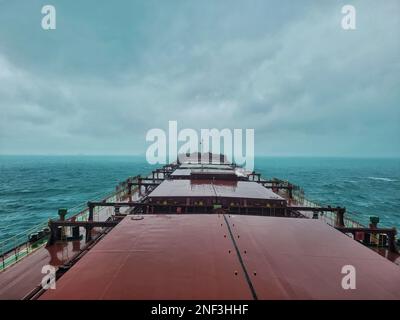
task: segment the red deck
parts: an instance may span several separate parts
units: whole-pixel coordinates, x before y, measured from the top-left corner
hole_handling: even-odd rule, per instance
[[[246,216],[226,216],[227,224],[223,215],[146,215],[143,220],[132,220],[129,215],[66,273],[57,283],[57,289],[45,292],[40,299],[253,299],[250,286],[245,276],[246,270],[258,299],[400,299],[400,269],[394,264],[336,230],[317,220],[286,218]],[[357,290],[342,290],[341,285],[341,267],[349,264],[356,267]],[[243,267],[235,248],[235,244],[240,253]],[[232,240],[228,227],[228,223],[233,235]]]
[[[184,169],[178,168],[171,174],[171,178],[176,179],[207,179],[214,180],[212,179],[223,180],[238,180],[238,176],[234,169],[218,169],[202,168]]]
[[[227,170],[231,170],[234,168],[230,165],[224,164],[181,164],[179,168],[182,169],[212,169]]]
[[[283,200],[285,199],[270,190],[255,182],[245,181],[239,181],[235,182],[229,181],[195,180],[165,180],[153,191],[149,194],[149,198],[168,197],[211,197],[232,198],[253,199],[276,200]]]
[[[50,265],[57,267],[65,263],[80,251],[84,244],[79,241],[74,241],[67,244],[58,243],[48,247],[43,247],[34,252],[0,273],[0,300],[4,299],[11,300],[20,300],[35,288],[39,286],[44,274],[42,274],[42,267],[46,265]]]

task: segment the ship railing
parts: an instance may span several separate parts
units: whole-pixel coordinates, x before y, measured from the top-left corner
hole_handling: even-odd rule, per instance
[[[290,201],[302,206],[311,207],[323,207],[322,205],[315,201],[306,198],[305,195],[304,189],[297,185],[292,183],[287,180],[283,180],[275,177],[270,179],[281,186],[291,186],[291,191],[292,193]],[[319,218],[331,226],[335,227],[338,220],[337,213],[336,211],[327,211],[322,213],[322,214]],[[365,227],[364,225],[345,215],[344,220],[345,227],[352,228],[358,228]],[[289,199],[289,189],[278,189],[278,193],[283,196]],[[313,212],[302,212],[303,215],[309,218],[313,218]]]
[[[0,271],[17,262],[33,252],[47,243],[48,235],[48,222],[44,222],[33,226],[0,242]],[[129,177],[128,179],[118,185],[114,191],[101,198],[106,202],[114,202],[123,201],[128,195],[127,189],[128,181],[130,182],[135,181],[136,177]],[[81,204],[68,209],[69,213],[67,214],[66,219],[75,219],[75,221],[87,221],[89,216],[89,211],[86,204]],[[103,207],[101,208],[96,208],[94,212],[94,221],[105,221],[113,215],[113,210],[109,207]],[[6,227],[6,229],[12,229],[12,224]],[[136,188],[131,191],[136,192]],[[53,217],[54,219],[58,219],[58,217]],[[96,197],[100,195],[99,193]]]
[[[336,226],[336,222],[338,221],[337,212],[335,211],[324,211],[321,216],[321,220],[334,227]],[[314,201],[308,199],[304,197],[300,197],[294,193],[293,198],[297,203],[298,203],[307,207],[323,207],[322,205]],[[358,228],[365,227],[365,226],[358,222],[350,218],[345,216],[344,221],[345,227],[354,228]],[[307,215],[307,217],[312,218],[313,213],[311,212],[304,212],[303,214]]]
[[[291,200],[288,193],[288,189],[279,190],[282,196],[286,197],[288,199],[293,203],[294,202],[295,204],[307,207],[315,208],[320,207],[318,208],[325,207],[320,204],[305,197],[304,190],[300,187],[296,185],[289,183],[291,182],[274,178],[272,179],[281,185],[291,185],[292,189],[292,195]],[[318,214],[318,218],[329,225],[333,227],[338,227],[338,211],[325,211]],[[340,228],[358,229],[359,228],[366,228],[366,226],[354,220],[347,215],[343,217],[344,226]],[[370,234],[372,244],[373,243],[379,243],[379,234]],[[314,212],[304,211],[300,213],[307,218],[314,218]]]
[[[47,223],[41,223],[43,224],[36,225],[28,229],[0,242],[0,271],[20,260],[34,251],[47,241],[42,237],[35,240],[30,239],[30,235],[41,233],[47,227]]]

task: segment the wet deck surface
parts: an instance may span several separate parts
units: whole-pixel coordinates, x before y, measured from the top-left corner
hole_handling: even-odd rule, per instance
[[[42,246],[13,265],[0,272],[0,300],[18,300],[22,299],[35,288],[39,286],[44,275],[41,271],[44,265],[50,265],[57,268],[70,260],[79,253],[86,247],[84,230],[81,230],[82,240],[66,242],[59,242],[49,246]],[[105,208],[97,213],[95,219],[97,221],[103,221],[107,219],[110,213],[111,208]],[[100,235],[100,230],[94,228],[91,235],[95,238]],[[126,212],[127,208],[121,208],[121,212]]]
[[[400,269],[394,264],[340,232],[330,227],[323,222],[310,219],[297,219],[268,217],[264,220],[249,216],[230,216],[230,224],[235,225],[232,229],[241,252],[247,249],[247,254],[242,255],[245,264],[249,271],[255,289],[260,299],[400,299]],[[356,290],[343,290],[341,283],[343,276],[341,270],[344,265],[353,265],[356,270]]]
[[[161,215],[157,216],[145,216],[143,220],[132,220],[129,216],[117,226],[67,273],[58,281],[56,290],[47,291],[43,296],[44,299],[199,299],[206,297],[210,299],[251,299],[251,293],[233,249],[226,225],[222,216],[214,215],[170,216]]]
[[[320,221],[308,219],[244,216],[212,215],[150,215],[141,220],[132,220],[129,215],[66,273],[57,283],[57,289],[45,292],[40,299],[253,299],[251,288],[259,299],[400,299],[400,269],[396,265]],[[341,270],[344,265],[353,265],[356,269],[356,290],[343,290],[341,286],[342,277]],[[245,272],[250,277],[246,280]]]
[[[150,198],[155,197],[208,197],[215,198],[213,197],[228,198],[240,198],[272,200],[283,200],[283,198],[270,190],[255,182],[247,181],[227,181],[217,182],[210,180],[165,180],[153,191],[149,195]]]
[[[42,247],[33,253],[29,255],[11,267],[6,269],[0,273],[0,300],[17,300],[21,299],[39,285],[44,275],[41,271],[43,266],[50,265],[57,267],[66,262],[79,252],[82,246],[79,240],[65,244],[56,244],[48,248]]]

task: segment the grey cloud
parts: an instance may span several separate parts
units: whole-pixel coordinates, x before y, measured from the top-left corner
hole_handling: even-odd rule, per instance
[[[175,10],[173,4],[166,8],[164,3],[152,11],[154,22],[139,20],[135,33],[138,37],[112,35],[112,31],[118,32],[122,27],[116,23],[98,30],[99,34],[90,29],[97,21],[89,21],[87,26],[79,19],[84,37],[77,36],[73,44],[82,44],[86,51],[84,57],[75,56],[69,61],[68,50],[62,60],[55,60],[41,73],[35,68],[21,66],[5,54],[0,55],[0,106],[5,117],[0,120],[3,152],[22,151],[24,137],[41,152],[50,152],[53,144],[65,144],[65,153],[104,153],[104,143],[112,144],[111,152],[124,153],[143,152],[146,147],[145,136],[147,130],[155,127],[166,128],[169,120],[178,120],[179,128],[256,128],[257,152],[271,154],[373,154],[378,151],[389,155],[400,154],[399,142],[393,136],[399,133],[400,41],[394,31],[400,29],[398,14],[400,5],[392,0],[382,5],[372,1],[354,1],[358,11],[358,30],[349,32],[340,29],[340,4],[328,2],[305,2],[291,10],[287,3],[256,1],[253,8],[240,2],[222,2],[210,8],[198,3],[186,4],[179,3],[180,11]],[[64,63],[67,68],[65,73],[59,71]],[[83,44],[88,36],[88,44]]]

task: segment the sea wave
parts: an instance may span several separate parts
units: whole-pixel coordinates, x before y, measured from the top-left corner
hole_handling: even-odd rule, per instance
[[[377,180],[381,181],[394,182],[398,180],[388,178],[380,177],[368,177],[368,179]]]

